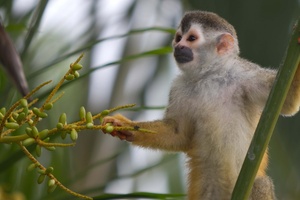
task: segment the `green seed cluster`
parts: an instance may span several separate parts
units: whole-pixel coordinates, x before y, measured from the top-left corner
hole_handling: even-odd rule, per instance
[[[32,119],[36,118],[36,121],[39,121],[39,118],[45,118],[49,115],[41,109],[34,107],[31,110],[28,106],[28,104],[27,99],[22,98],[24,99],[19,100],[19,101],[17,105],[20,105],[15,108],[15,110],[10,113],[6,113],[6,109],[1,107],[0,112],[0,119],[5,128],[12,131],[17,129],[21,126],[25,124],[29,125],[26,129],[26,131],[27,135],[32,138],[36,138],[38,137],[38,133],[36,128],[34,125],[34,120]],[[27,138],[30,139],[26,141],[25,144],[30,144],[32,141],[32,139]],[[48,110],[52,108],[50,104],[46,106]],[[45,135],[45,131],[41,133]]]
[[[32,110],[35,115],[41,118],[46,118],[48,116],[47,113],[43,112],[39,109],[35,107],[32,109]]]
[[[101,125],[103,121],[103,117],[107,116],[110,112],[109,110],[103,110],[101,113],[100,117],[100,121]]]
[[[33,163],[27,167],[27,171],[34,171],[32,170],[37,169],[37,171],[39,174],[38,178],[37,179],[37,183],[40,184],[44,182],[46,177],[54,171],[54,168],[52,167],[51,166],[45,169],[39,169],[37,164]],[[48,193],[50,193],[54,191],[57,185],[56,180],[52,179],[54,178],[49,178],[48,183]]]
[[[111,112],[124,108],[132,106],[133,105],[128,105],[114,108],[110,110],[104,110],[96,115],[93,116],[91,112],[86,112],[85,108],[81,107],[79,111],[79,116],[80,120],[76,122],[68,124],[66,112],[61,114],[55,127],[49,130],[47,129],[43,129],[37,126],[40,121],[48,117],[48,111],[52,109],[54,104],[61,96],[54,99],[53,98],[62,84],[64,80],[72,80],[79,77],[78,71],[83,67],[78,63],[82,57],[82,55],[75,63],[70,65],[70,69],[57,85],[54,88],[47,98],[45,102],[41,107],[33,106],[38,100],[36,99],[29,103],[26,98],[31,96],[42,87],[51,82],[51,80],[42,84],[35,89],[25,97],[16,102],[8,111],[4,108],[0,108],[0,124],[1,122],[0,131],[0,139],[5,137],[6,135],[10,135],[7,139],[2,141],[7,143],[12,142],[19,144],[23,151],[30,159],[33,163],[28,166],[27,171],[37,170],[39,174],[36,182],[39,184],[44,183],[48,176],[48,192],[53,192],[57,186],[58,186],[67,192],[75,196],[80,197],[84,196],[71,191],[60,183],[53,175],[53,167],[46,168],[40,163],[36,157],[41,157],[43,149],[54,151],[58,147],[66,147],[74,145],[78,138],[78,132],[82,130],[91,129],[104,130],[109,133],[114,131],[114,126],[108,122],[105,126],[101,125],[103,122],[103,118]],[[69,135],[69,139],[75,142],[70,144],[60,143],[50,143],[50,136],[55,134],[60,134],[61,138],[64,139]],[[35,146],[35,154],[32,155],[27,149],[27,146]],[[21,135],[16,135],[17,129],[25,131],[25,133]],[[100,121],[100,126],[96,125],[98,119]],[[13,138],[10,142],[9,138]],[[85,198],[89,199],[91,198],[85,197]]]
[[[36,107],[30,107],[28,103],[27,99],[22,98],[17,103],[15,109],[11,113],[7,113],[5,108],[0,108],[0,120],[6,129],[3,131],[8,131],[8,133],[12,132],[18,129],[22,126],[25,126],[25,132],[29,138],[24,139],[21,143],[24,146],[28,146],[36,144],[35,152],[37,157],[40,157],[42,152],[42,147],[50,151],[55,150],[55,146],[43,145],[43,143],[48,143],[50,140],[49,133],[49,129],[44,129],[39,131],[36,125],[40,120],[40,119],[47,118],[48,114],[43,110],[51,110],[53,107],[53,103],[47,103],[40,108]]]
[[[71,64],[70,66],[71,70],[70,73],[65,76],[65,79],[69,81],[79,77],[80,75],[78,71],[81,69],[82,69],[83,66],[81,64],[77,63],[75,64]]]
[[[18,111],[14,111],[10,113],[7,113],[6,108],[4,108],[4,107],[0,109],[0,120],[6,129],[10,129],[13,130],[17,129],[24,123],[25,123],[27,117],[29,113],[28,104],[26,99],[21,99],[19,102],[20,106],[20,110]],[[6,116],[7,115],[9,116]],[[4,120],[6,121],[3,121]]]
[[[74,125],[69,125],[67,123],[67,117],[66,113],[62,113],[59,118],[59,120],[56,126],[57,129],[60,130],[60,135],[62,139],[65,139],[68,133],[69,135],[70,133],[70,136],[71,140],[75,142],[78,138],[78,134],[76,130]],[[74,126],[74,128],[71,129],[71,132],[69,129],[70,126],[72,127]],[[67,128],[67,124],[68,125],[68,126]],[[65,129],[66,128],[68,129]]]
[[[83,106],[80,110],[80,117],[81,121],[70,124],[67,123],[67,115],[63,112],[59,118],[56,127],[49,130],[40,128],[37,126],[40,121],[48,117],[48,111],[52,109],[55,102],[60,99],[61,95],[54,99],[53,98],[65,80],[72,80],[80,76],[78,70],[82,69],[82,65],[78,63],[82,59],[83,55],[82,53],[74,63],[70,65],[70,69],[68,71],[62,78],[49,94],[44,104],[40,107],[34,106],[38,99],[33,100],[31,103],[26,100],[34,95],[33,94],[52,81],[48,81],[43,83],[34,89],[26,96],[15,103],[7,110],[4,108],[0,108],[0,140],[4,139],[0,142],[7,143],[17,143],[21,148],[25,154],[33,163],[26,167],[28,171],[36,170],[39,174],[37,180],[38,185],[44,182],[47,176],[48,178],[48,193],[53,192],[57,186],[58,186],[67,192],[78,197],[84,197],[87,199],[92,199],[88,197],[72,191],[64,186],[56,179],[52,173],[53,171],[53,167],[45,168],[36,158],[42,156],[42,149],[46,149],[52,152],[57,147],[67,147],[75,144],[53,143],[50,142],[50,136],[59,133],[64,140],[69,133],[70,139],[74,142],[78,139],[78,135],[77,131],[88,128],[86,121],[87,118],[93,128],[94,127],[92,113],[86,113]],[[35,145],[35,156],[25,147]],[[21,130],[24,132],[20,134]]]

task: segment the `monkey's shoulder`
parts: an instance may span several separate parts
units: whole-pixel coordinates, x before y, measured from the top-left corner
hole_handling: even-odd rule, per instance
[[[200,107],[203,112],[206,108],[208,111],[213,108],[217,109],[221,106],[224,111],[235,108],[234,110],[243,110],[244,101],[250,99],[244,96],[248,91],[249,85],[256,81],[257,76],[264,75],[266,69],[264,69],[255,64],[245,60],[239,60],[234,64],[237,65],[233,67],[211,70],[191,77],[186,74],[181,74],[174,79],[169,96],[169,106],[174,106],[178,109],[181,110],[188,107],[189,109],[196,110]]]
[[[229,92],[226,90],[232,90],[232,88],[236,88],[242,81],[241,75],[242,73],[235,72],[234,70],[227,70],[229,71],[221,70],[217,70],[215,71],[209,71],[202,74],[196,79],[191,78],[184,74],[178,76],[174,81],[171,90],[171,94],[173,93],[177,95],[189,96],[189,97],[193,96],[194,97],[199,95],[203,97],[203,95],[213,96],[217,95],[218,96],[223,94],[223,92]]]

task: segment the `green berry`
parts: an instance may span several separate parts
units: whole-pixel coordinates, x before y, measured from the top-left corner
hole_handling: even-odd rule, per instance
[[[24,107],[28,107],[28,103],[26,99],[21,99],[20,102],[21,106]]]
[[[37,183],[40,184],[44,181],[45,177],[45,175],[44,174],[40,174],[37,180]]]
[[[81,69],[84,67],[80,64],[79,63],[75,64],[71,66],[72,70],[76,71]]]
[[[22,143],[24,146],[28,146],[34,143],[35,143],[35,139],[31,138],[29,138],[25,139]]]
[[[32,126],[34,122],[32,121],[34,120],[30,119],[29,118],[28,123],[31,127]]]
[[[27,167],[27,171],[31,171],[36,168],[36,165],[37,164],[33,163],[31,164]]]
[[[17,119],[19,115],[18,113],[14,112],[12,113],[12,117],[14,120],[18,120]]]
[[[78,134],[76,130],[74,129],[73,128],[70,134],[70,139],[71,137],[72,141],[76,141],[78,138]]]
[[[56,148],[53,146],[45,146],[46,149],[50,151],[54,151]]]
[[[87,112],[86,117],[86,122],[89,123],[93,123],[92,115],[91,112]]]
[[[80,108],[79,115],[81,120],[84,120],[86,116],[86,111],[84,107],[82,105]]]
[[[48,187],[54,186],[56,183],[54,179],[50,179],[48,182]]]
[[[39,132],[37,128],[38,127],[33,126],[32,128],[32,132],[33,138],[37,138],[39,134]]]
[[[32,130],[30,127],[26,127],[25,131],[26,133],[29,137],[33,137]]]
[[[66,124],[67,120],[67,118],[66,113],[62,113],[60,116],[59,121],[61,123],[64,125]]]
[[[65,76],[65,79],[69,81],[74,79],[76,77],[72,74],[69,74]]]
[[[78,71],[75,71],[74,74],[75,79],[76,78],[80,77],[80,75]]]
[[[104,110],[101,112],[101,116],[106,116],[111,112],[108,110]]]
[[[44,109],[47,110],[48,110],[52,109],[53,105],[52,103],[48,103],[44,105]]]
[[[15,122],[8,122],[3,125],[8,129],[18,129],[19,128],[19,124]]]
[[[105,132],[110,133],[114,131],[114,127],[112,126],[108,126],[105,128]]]
[[[7,108],[3,107],[0,109],[0,114],[1,112],[4,116],[6,113],[6,109]]]
[[[62,123],[58,123],[56,126],[57,129],[59,130],[63,129],[64,125]]]
[[[32,109],[33,113],[38,116],[40,112],[41,111],[37,108],[35,107],[33,108]]]
[[[54,170],[54,168],[52,167],[48,167],[45,172],[47,174],[52,173]]]
[[[36,152],[37,157],[40,157],[41,155],[41,146],[39,145],[37,145],[35,150]]]
[[[93,128],[94,124],[92,123],[88,123],[87,122],[86,127],[89,129]]]
[[[47,129],[42,130],[40,133],[39,131],[38,137],[41,139],[43,139],[47,137],[49,132],[49,130]]]
[[[43,112],[40,111],[38,114],[38,116],[42,118],[45,118],[49,115],[47,113]]]

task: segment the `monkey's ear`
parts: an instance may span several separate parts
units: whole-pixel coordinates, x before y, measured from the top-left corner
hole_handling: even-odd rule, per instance
[[[221,35],[217,38],[217,44],[216,49],[218,54],[221,55],[225,54],[230,51],[234,48],[234,39],[232,35],[228,33],[225,33]]]

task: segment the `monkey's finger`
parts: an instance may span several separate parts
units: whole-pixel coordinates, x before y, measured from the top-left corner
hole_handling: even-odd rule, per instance
[[[102,125],[107,125],[105,124],[110,123],[114,126],[122,126],[122,122],[118,120],[113,117],[107,116],[109,117],[105,117],[103,120]]]
[[[121,140],[125,140],[131,142],[132,142],[134,137],[133,138],[133,133],[130,131],[114,131],[108,134],[112,135],[110,136],[117,137]]]
[[[128,131],[121,131],[123,132],[118,131],[117,136],[118,137],[120,138],[118,139],[125,140],[131,142],[133,141],[133,136],[132,132]]]
[[[15,48],[14,47],[12,42],[9,36],[5,31],[0,21],[0,61],[3,66],[3,67],[15,84],[20,92],[24,97],[29,91],[28,86],[24,73],[22,63],[18,54]]]
[[[134,140],[134,138],[133,134],[129,136],[126,136],[126,141],[131,142],[135,141]]]
[[[114,137],[119,135],[117,131],[114,131],[110,133],[109,134]]]
[[[117,136],[120,138],[118,139],[125,140],[126,140],[126,136],[121,134]]]
[[[114,137],[118,137],[119,139],[124,140],[126,139],[126,135],[122,134],[122,132],[120,131],[113,131],[109,133],[110,135]]]

